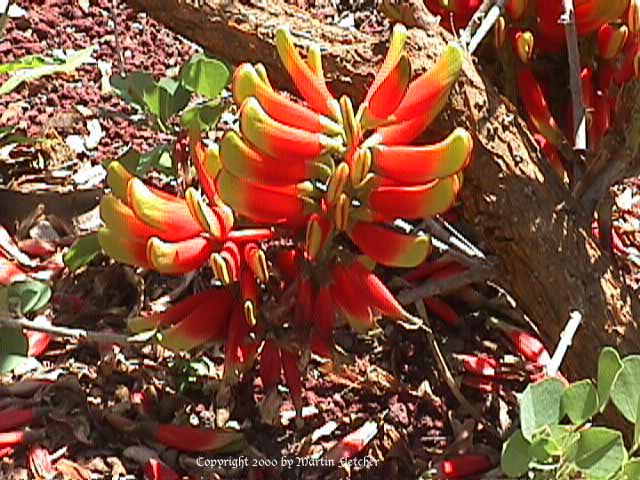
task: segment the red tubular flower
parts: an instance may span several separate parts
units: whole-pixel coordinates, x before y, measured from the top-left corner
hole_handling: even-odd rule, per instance
[[[481,377],[471,376],[465,375],[462,379],[463,384],[484,393],[496,393],[502,390],[501,384],[492,379]]]
[[[379,428],[377,423],[373,421],[368,421],[360,427],[347,435],[334,447],[326,454],[324,458],[338,462],[342,459],[353,458],[362,452],[377,434]]]
[[[141,427],[144,431],[150,431],[154,439],[158,442],[168,447],[187,452],[207,452],[225,450],[236,446],[242,442],[244,437],[241,433],[233,431],[200,428],[170,424],[146,424]]]
[[[427,297],[423,299],[425,307],[444,321],[451,326],[456,327],[460,326],[462,319],[454,309],[448,304],[439,298],[437,297]]]
[[[0,447],[0,460],[6,457],[8,457],[12,456],[15,450],[11,447]]]
[[[466,270],[466,267],[455,261],[431,261],[427,260],[401,277],[408,282],[420,282],[429,279],[442,279],[454,276]]]
[[[614,71],[613,77],[616,84],[619,85],[629,82],[630,80],[640,78],[640,38],[636,35],[627,41],[622,54],[623,58],[621,65],[616,69]]]
[[[623,17],[626,21],[630,33],[635,36],[636,34],[640,33],[640,2],[637,0],[629,0],[629,4],[628,8]]]
[[[245,318],[244,308],[241,304],[237,303],[233,308],[230,315],[225,346],[224,373],[225,380],[232,381],[236,379],[240,373],[244,372],[251,366],[256,355],[259,344],[251,338],[253,333]]]
[[[492,377],[496,375],[501,367],[500,363],[497,359],[484,355],[478,355],[460,354],[456,357],[460,359],[465,370],[470,373],[481,376],[487,376]]]
[[[475,475],[481,474],[486,472],[492,468],[492,462],[486,455],[476,454],[467,454],[443,461],[440,466],[440,474],[447,479],[463,479]]]
[[[617,56],[622,50],[628,37],[629,31],[628,27],[625,25],[604,24],[598,31],[598,45],[600,56],[606,60],[610,60]]]
[[[504,332],[511,341],[518,353],[525,359],[542,366],[546,366],[550,360],[550,355],[546,348],[538,338],[529,333],[510,325],[492,317],[489,322]]]
[[[45,410],[41,408],[30,408],[26,409],[9,409],[0,411],[0,432],[7,431],[13,428],[26,426],[30,425],[40,418],[44,414]]]
[[[44,438],[44,430],[18,430],[16,431],[10,431],[0,432],[0,449],[11,448],[21,445],[29,444]]]
[[[27,272],[8,259],[0,252],[0,285],[9,285],[15,282],[27,280],[28,278]]]
[[[342,314],[353,329],[362,333],[369,331],[375,325],[372,308],[362,297],[362,293],[352,281],[348,271],[343,265],[338,264],[333,267],[332,276],[334,282],[331,287],[331,295]]]
[[[265,340],[261,353],[260,364],[260,376],[264,391],[268,392],[276,387],[280,382],[282,365],[279,347],[271,340]]]
[[[318,355],[325,357],[331,357],[333,342],[333,334],[335,326],[336,316],[336,310],[333,299],[331,295],[331,288],[327,285],[319,286],[316,296],[313,310],[314,318],[314,330],[312,333],[312,351]]]
[[[29,449],[28,458],[28,466],[33,478],[54,478],[56,475],[56,470],[52,464],[51,455],[45,448],[34,446]]]
[[[530,120],[535,126],[539,133],[543,135],[549,142],[555,146],[559,146],[562,142],[564,136],[552,115],[549,109],[547,101],[540,85],[529,67],[523,67],[518,70],[517,79],[519,92]]]
[[[522,63],[525,64],[529,62],[533,56],[534,50],[534,35],[529,31],[514,30],[516,31],[512,31],[511,40],[513,49]]]
[[[151,458],[147,462],[144,468],[144,476],[145,480],[180,480],[180,476],[163,462],[159,460]]]
[[[298,416],[301,418],[302,412],[302,376],[298,365],[299,359],[299,354],[291,350],[281,347],[280,352],[284,377],[288,388],[291,395],[292,401]]]
[[[482,4],[482,0],[448,0],[446,3],[441,0],[425,0],[425,3],[431,12],[442,17],[441,25],[450,30],[452,21],[454,26],[457,29],[465,27],[473,15]]]
[[[28,357],[38,357],[46,352],[52,340],[51,336],[47,333],[35,331],[25,331],[28,341]]]
[[[596,31],[604,24],[615,21],[623,15],[629,4],[629,0],[576,0],[575,8],[576,27],[580,36],[586,36]],[[535,10],[538,20],[538,30],[540,34],[540,46],[546,51],[560,51],[565,47],[566,42],[563,24],[559,20],[564,12],[562,2],[551,2],[544,0],[535,0]]]
[[[561,178],[563,177],[566,171],[561,155],[557,148],[542,135],[538,133],[535,133],[534,136],[535,141],[544,153],[551,165]]]

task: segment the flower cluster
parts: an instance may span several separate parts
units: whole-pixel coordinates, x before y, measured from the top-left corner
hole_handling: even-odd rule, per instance
[[[433,68],[413,80],[410,61],[404,50],[407,30],[399,24],[393,30],[389,51],[363,102],[355,109],[349,97],[335,98],[326,86],[319,47],[311,46],[305,61],[296,48],[289,30],[280,27],[275,34],[278,54],[305,102],[298,101],[272,88],[263,65],[242,64],[236,68],[232,84],[233,97],[239,108],[240,131],[227,131],[217,149],[206,149],[200,139],[192,139],[190,150],[206,200],[191,187],[182,199],[154,189],[128,174],[117,162],[110,165],[108,180],[113,193],[105,197],[101,206],[106,227],[99,233],[103,249],[117,260],[169,274],[185,273],[208,262],[224,288],[214,288],[182,301],[165,312],[132,320],[129,328],[136,332],[159,328],[160,343],[174,350],[187,350],[211,341],[225,341],[225,377],[231,379],[250,366],[260,350],[262,382],[266,392],[278,384],[282,372],[299,411],[301,404],[301,362],[309,351],[329,358],[333,353],[333,331],[340,317],[358,332],[368,332],[382,315],[403,321],[413,321],[375,272],[376,266],[411,268],[424,262],[432,248],[429,235],[408,232],[397,226],[397,220],[420,220],[449,210],[462,187],[462,172],[472,158],[473,140],[467,131],[459,127],[440,143],[412,146],[442,109],[462,67],[464,51],[456,44],[449,45]]]
[[[572,138],[573,124],[570,95],[563,95],[564,102],[554,102],[561,107],[552,110],[549,91],[557,79],[545,71],[543,62],[535,62],[543,56],[561,54],[566,48],[566,36],[563,19],[563,3],[559,1],[535,0],[509,0],[505,6],[505,16],[499,19],[494,27],[496,48],[510,59],[508,63],[514,66],[519,95],[538,143],[556,169],[561,173],[568,167],[558,148],[566,138]],[[595,150],[610,127],[616,107],[616,94],[620,86],[640,76],[640,8],[638,0],[578,0],[574,2],[576,28],[582,49],[581,62],[583,66],[581,73],[582,93],[588,117],[588,147]],[[444,2],[440,0],[425,0],[427,7],[442,17],[443,26],[463,27],[483,2],[475,0],[459,0]]]

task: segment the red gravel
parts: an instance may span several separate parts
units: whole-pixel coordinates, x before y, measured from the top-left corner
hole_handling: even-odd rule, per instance
[[[179,67],[197,50],[196,46],[163,27],[142,13],[137,13],[118,0],[91,0],[88,14],[82,10],[78,1],[60,0],[27,1],[20,0],[15,2],[27,11],[27,16],[9,20],[0,44],[0,64],[13,61],[25,55],[36,54],[50,54],[54,49],[79,50],[94,44],[98,49],[94,54],[95,60],[112,64],[112,72],[140,70],[149,71],[159,76],[165,74],[169,68]],[[154,132],[134,124],[125,117],[133,111],[114,94],[101,92],[101,73],[96,63],[82,66],[75,74],[47,77],[22,86],[10,94],[0,98],[0,127],[17,124],[30,136],[41,136],[49,128],[55,129],[63,138],[70,134],[87,135],[85,120],[75,107],[79,105],[89,108],[99,119],[105,134],[96,151],[97,161],[115,155],[129,144],[144,150],[161,142],[161,138]]]

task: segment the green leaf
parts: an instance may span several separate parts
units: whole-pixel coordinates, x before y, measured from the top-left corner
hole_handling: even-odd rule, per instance
[[[149,170],[157,170],[171,176],[176,176],[176,169],[173,160],[173,151],[174,147],[172,143],[168,143],[158,146],[151,150],[140,155],[139,161],[136,167],[136,174],[139,176],[146,174]]]
[[[120,157],[116,160],[126,168],[128,172],[135,176],[142,176],[151,170],[157,170],[169,176],[175,177],[176,171],[173,161],[173,157],[174,143],[165,143],[143,154],[132,148],[128,150]],[[112,162],[105,161],[105,169]]]
[[[531,457],[529,450],[530,444],[524,437],[521,430],[517,429],[503,445],[501,460],[501,468],[503,472],[510,477],[518,477],[527,472]]]
[[[0,96],[4,95],[12,91],[24,82],[32,81],[45,76],[63,73],[68,73],[74,71],[83,64],[91,60],[91,56],[95,48],[93,46],[82,50],[69,57],[62,63],[47,64],[43,65],[38,64],[30,68],[18,69],[0,86]]]
[[[530,445],[529,452],[530,456],[538,462],[541,463],[547,463],[556,453],[558,447],[553,440],[546,435],[537,435]]]
[[[13,126],[4,127],[0,128],[0,141],[14,133],[17,130],[17,126]]]
[[[638,409],[638,404],[640,400],[640,355],[632,355],[624,358],[622,362],[623,366],[613,384],[611,390],[611,399],[616,407],[628,421],[635,423],[637,419]]]
[[[521,426],[524,437],[531,442],[534,432],[545,426],[554,425],[558,424],[561,418],[561,402],[564,386],[562,382],[555,378],[550,378],[538,383],[528,385],[524,392],[520,401],[520,412]]]
[[[28,357],[28,341],[26,337],[20,329],[5,327],[0,327],[0,374],[10,372],[22,364]]]
[[[637,480],[640,476],[640,459],[636,458],[632,458],[626,463],[624,467],[624,480]]]
[[[149,73],[138,71],[134,71],[123,75],[115,74],[110,77],[110,83],[112,88],[127,102],[135,105],[142,110],[147,110],[147,106],[145,100],[145,96],[149,95],[156,87],[155,81]]]
[[[618,353],[613,347],[606,347],[601,350],[598,361],[597,384],[597,390],[599,401],[599,410],[602,412],[608,403],[610,396],[611,388],[622,367],[622,362]]]
[[[97,232],[77,239],[63,258],[65,264],[72,272],[90,263],[102,249],[99,243]]]
[[[169,78],[163,78],[158,82],[158,86],[165,89],[168,93],[170,97],[170,101],[166,108],[165,114],[167,119],[176,113],[182,111],[188,104],[191,97],[191,92],[182,85],[179,81]]]
[[[598,395],[593,383],[589,380],[583,380],[573,384],[563,392],[562,401],[562,411],[567,414],[573,423],[577,425],[582,423],[592,417],[598,410]]]
[[[42,56],[38,55],[29,55],[18,59],[13,62],[8,63],[4,64],[0,64],[0,75],[6,74],[25,69],[36,68],[54,63]]]
[[[627,460],[627,453],[623,441],[622,434],[618,431],[602,427],[594,427],[580,432],[580,438],[578,441],[575,455],[573,462],[577,468],[591,477],[602,478],[608,478],[618,471]]]
[[[640,401],[638,404],[638,410],[636,414],[636,421],[634,427],[634,435],[633,446],[634,450],[640,446]]]
[[[51,297],[51,288],[45,283],[29,280],[30,281],[16,282],[0,289],[0,311],[11,312],[17,312],[21,314],[25,314],[37,311],[47,305]]]
[[[196,54],[182,67],[180,75],[181,81],[186,88],[212,100],[217,98],[229,81],[229,71],[225,65],[221,62],[207,57],[203,54]]]
[[[206,104],[195,106],[183,112],[181,118],[181,124],[192,133],[200,133],[205,132],[214,127],[217,123],[224,109],[219,102],[207,102]]]

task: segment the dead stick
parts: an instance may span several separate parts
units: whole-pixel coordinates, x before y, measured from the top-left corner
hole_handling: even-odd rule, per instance
[[[560,23],[564,24],[569,66],[570,82],[571,96],[572,94],[573,130],[574,150],[585,151],[587,148],[587,140],[586,117],[580,77],[580,59],[575,19],[574,0],[563,0],[564,12],[560,19]]]
[[[472,268],[454,276],[438,280],[429,280],[418,286],[400,291],[397,296],[398,301],[403,305],[408,305],[424,298],[453,291],[470,284],[484,281],[490,278],[493,273],[491,269],[487,268]]]
[[[57,337],[70,338],[78,340],[93,341],[103,343],[111,343],[122,345],[136,342],[128,336],[103,332],[88,331],[83,329],[75,328],[70,328],[33,322],[25,318],[0,317],[0,326],[24,329],[46,333]]]
[[[498,0],[488,11],[482,22],[468,42],[467,47],[469,54],[473,54],[476,49],[491,29],[503,12],[505,0]]]

